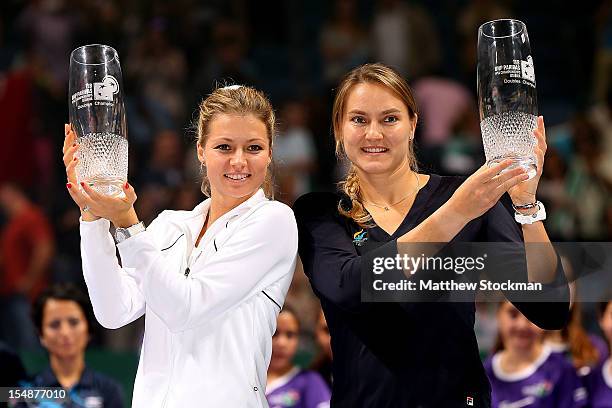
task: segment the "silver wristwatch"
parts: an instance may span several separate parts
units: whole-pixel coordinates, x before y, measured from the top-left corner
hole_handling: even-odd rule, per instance
[[[125,228],[117,228],[115,232],[115,239],[118,244],[129,238],[137,234],[146,230],[144,222],[140,221],[140,222],[129,227]]]

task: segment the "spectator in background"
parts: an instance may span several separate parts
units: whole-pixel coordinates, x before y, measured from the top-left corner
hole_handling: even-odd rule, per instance
[[[444,174],[453,175],[468,175],[473,173],[485,160],[479,123],[478,112],[474,109],[470,109],[463,112],[463,115],[459,116],[452,127],[452,133],[448,141],[443,147],[443,151],[441,161],[441,170]]]
[[[199,186],[194,183],[185,182],[179,187],[173,200],[172,208],[179,210],[188,210],[194,208],[198,203],[202,201],[202,193],[200,190]]]
[[[398,0],[378,0],[377,5],[377,10],[374,16],[371,32],[372,48],[375,60],[396,68],[403,76],[413,79],[430,73],[441,63],[441,51],[436,27],[426,10],[417,4]]]
[[[430,166],[432,171],[439,171],[442,165],[441,158],[444,147],[452,135],[456,125],[460,120],[476,110],[476,104],[472,95],[464,85],[451,79],[435,76],[423,77],[415,82],[413,88],[416,100],[420,108],[419,120],[420,124],[419,147],[420,157],[426,166]]]
[[[609,183],[612,183],[612,83],[607,92],[605,100],[603,102],[596,105],[590,110],[588,117],[601,136],[602,156],[598,163],[597,168],[598,173]]]
[[[172,130],[163,130],[157,134],[153,140],[153,144],[148,165],[141,172],[139,176],[139,183],[141,187],[141,196],[136,205],[139,213],[145,222],[151,222],[160,211],[169,207],[177,190],[184,180],[183,172],[184,158],[183,145],[177,132]]]
[[[576,225],[575,208],[577,204],[570,195],[567,182],[567,165],[563,157],[555,147],[549,147],[548,156],[544,166],[543,176],[538,190],[544,204],[546,205],[548,218],[547,225],[550,229],[551,239],[572,240],[576,235]]]
[[[128,123],[130,124],[129,135],[130,147],[134,147],[137,155],[137,159],[141,160],[149,155],[154,135],[164,129],[171,129],[175,127],[175,122],[170,113],[162,104],[155,100],[149,98],[145,95],[136,92],[126,98],[126,110]]]
[[[607,359],[608,355],[607,345],[598,337],[594,335],[589,335],[582,326],[582,322],[581,307],[579,302],[574,302],[571,307],[569,323],[563,329],[556,331],[548,331],[544,333],[545,345],[550,348],[551,352],[563,355],[572,363],[579,376],[585,376],[598,364]]]
[[[15,349],[38,349],[38,343],[34,329],[29,318],[31,301],[35,299],[47,283],[49,267],[54,255],[54,240],[50,224],[42,209],[35,205],[16,184],[5,183],[0,186],[0,207],[9,219],[0,232],[0,263],[3,284],[0,290],[0,326],[6,342]]]
[[[334,3],[334,15],[322,28],[320,40],[322,54],[324,61],[324,79],[326,83],[335,86],[339,80],[347,70],[366,61],[369,51],[366,31],[361,24],[357,12],[357,4],[355,0],[336,0]]]
[[[574,199],[578,239],[591,240],[605,240],[605,213],[611,186],[601,175],[599,171],[599,164],[603,154],[601,135],[593,125],[584,116],[578,116],[572,120],[572,136],[575,150],[575,154],[570,163],[567,178],[569,195]]]
[[[166,129],[156,134],[153,140],[153,146],[148,165],[141,179],[142,184],[153,184],[163,188],[175,189],[183,182],[183,163],[184,155],[182,142],[178,133],[173,130]]]
[[[12,66],[0,67],[0,183],[7,181],[18,181],[28,186],[34,183],[39,163],[36,162],[34,146],[34,112],[33,89],[35,80],[34,73],[28,63],[21,66]],[[5,47],[0,42],[0,48]]]
[[[272,340],[272,355],[268,371],[266,397],[271,408],[328,408],[330,400],[330,390],[321,377],[315,372],[302,370],[293,364],[298,345],[300,326],[297,316],[291,308],[285,306],[277,318],[277,328]]]
[[[492,388],[491,408],[501,408],[509,406],[536,406],[540,408],[559,408],[582,407],[586,405],[586,392],[582,386],[572,366],[563,356],[551,352],[550,348],[544,346],[542,341],[543,331],[532,323],[517,309],[509,301],[500,303],[497,313],[499,335],[495,353],[485,363],[485,369]]]
[[[607,408],[611,406],[612,396],[612,358],[609,357],[598,365],[589,376],[586,377],[587,391],[589,396],[590,408]],[[599,304],[599,323],[602,330],[607,341],[608,351],[612,348],[612,301],[606,301]]]
[[[32,387],[61,387],[67,390],[67,396],[71,401],[64,406],[71,407],[106,407],[119,408],[123,407],[123,395],[120,385],[110,378],[86,367],[85,358],[85,350],[90,339],[91,331],[94,320],[90,303],[85,294],[70,284],[52,285],[45,290],[37,300],[34,307],[32,315],[40,336],[40,342],[49,354],[49,366],[33,378]]]
[[[290,101],[284,105],[280,121],[281,129],[275,142],[274,149],[274,157],[278,171],[276,181],[280,188],[280,199],[290,205],[301,195],[311,191],[312,175],[316,169],[317,156],[312,133],[307,127],[308,115],[303,104],[297,101]]]
[[[319,373],[331,390],[332,384],[332,358],[331,339],[329,329],[322,308],[319,307],[319,311],[315,331],[315,339],[320,351],[315,357],[311,367],[311,369]]]

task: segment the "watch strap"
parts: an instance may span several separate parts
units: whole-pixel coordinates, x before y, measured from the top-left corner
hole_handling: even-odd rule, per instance
[[[546,213],[544,205],[539,201],[535,202],[539,210],[535,213],[530,215],[526,215],[522,214],[515,210],[514,218],[516,222],[523,225],[527,224],[528,225],[532,224],[536,222],[546,220]]]

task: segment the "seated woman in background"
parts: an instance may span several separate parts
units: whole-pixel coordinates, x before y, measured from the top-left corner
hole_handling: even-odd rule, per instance
[[[266,395],[270,408],[328,408],[331,395],[328,386],[317,372],[303,370],[293,364],[298,345],[300,325],[296,315],[290,307],[284,307],[277,319],[277,329],[272,340],[272,355],[268,372]]]
[[[50,365],[33,378],[32,387],[61,387],[67,390],[67,395],[70,401],[66,406],[91,407],[124,407],[121,387],[118,383],[106,376],[86,367],[85,358],[85,350],[90,339],[93,319],[93,314],[87,296],[73,285],[69,284],[58,284],[50,287],[44,291],[36,301],[33,310],[33,317],[34,323],[39,333],[42,346],[48,351]]]
[[[499,335],[495,352],[485,363],[485,369],[492,388],[492,407],[521,407],[548,408],[585,407],[587,402],[586,393],[572,365],[560,353],[552,353],[550,348],[543,344],[543,330],[532,323],[517,309],[510,302],[505,301],[498,307],[497,316]]]

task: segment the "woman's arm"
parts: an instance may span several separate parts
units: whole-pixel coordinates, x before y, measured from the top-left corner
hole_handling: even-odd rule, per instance
[[[522,182],[526,180],[527,176],[519,167],[502,173],[501,172],[512,164],[512,160],[507,160],[499,164],[491,167],[484,165],[462,183],[449,200],[439,208],[420,224],[397,239],[398,243],[423,243],[430,242],[441,243],[450,242],[470,221],[479,217],[492,208],[507,191]]]
[[[63,145],[63,161],[66,168],[67,182],[66,186],[71,197],[79,207],[81,214],[80,230],[81,238],[81,253],[83,273],[96,318],[103,327],[114,329],[121,327],[135,320],[144,314],[145,308],[144,298],[139,288],[139,281],[133,270],[121,268],[117,262],[115,244],[109,232],[110,225],[108,221],[101,218],[89,209],[90,200],[86,200],[87,194],[79,191],[77,184],[76,167],[78,160],[75,155],[78,146],[75,133],[67,123],[65,129],[65,137]],[[125,188],[130,197],[126,196],[125,201],[119,200],[121,205],[130,208],[127,204],[132,198],[135,202],[136,195],[126,182]]]
[[[204,324],[217,317],[269,286],[285,278],[288,286],[295,267],[297,248],[297,230],[293,214],[289,208],[278,203],[267,203],[253,212],[224,244],[219,246],[213,258],[200,270],[195,263],[189,277],[183,276],[176,262],[165,258],[153,242],[150,229],[138,234],[117,245],[124,265],[137,269],[142,279],[143,294],[147,304],[164,322],[172,332],[179,332]]]
[[[361,286],[362,264],[369,262],[376,256],[384,256],[389,252],[396,251],[396,243],[392,241],[361,256],[357,253],[351,237],[345,226],[345,221],[337,210],[337,195],[330,193],[311,193],[300,197],[295,203],[293,207],[299,231],[299,253],[305,274],[309,279],[316,294],[346,311],[357,313],[362,306],[361,299]]]
[[[497,202],[501,196],[507,189],[524,180],[525,176],[520,169],[512,170],[498,176],[499,172],[513,163],[509,160],[491,168],[484,166],[471,176],[456,190],[451,199],[420,224],[402,236],[362,255],[358,254],[342,219],[337,210],[337,198],[332,194],[305,195],[296,201],[294,208],[299,230],[299,250],[305,273],[309,278],[315,292],[346,311],[357,312],[363,305],[361,301],[362,270],[372,272],[373,258],[394,258],[398,253],[402,256],[409,246],[397,245],[403,242],[449,242],[471,220],[481,215]]]
[[[80,227],[81,239],[81,255],[84,278],[87,285],[95,316],[102,326],[109,329],[116,329],[132,322],[144,314],[146,302],[139,286],[140,282],[134,270],[120,267],[117,260],[115,244],[109,232],[110,222],[104,219],[94,221],[81,221]]]

